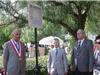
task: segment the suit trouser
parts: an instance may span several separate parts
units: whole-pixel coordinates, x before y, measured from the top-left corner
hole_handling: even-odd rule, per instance
[[[92,73],[86,72],[80,72],[77,67],[76,69],[73,73],[73,75],[94,75]]]
[[[64,75],[64,73],[58,73],[55,71],[50,74],[52,75]]]
[[[51,75],[62,75],[62,74],[51,74]],[[64,75],[64,74],[63,74]]]

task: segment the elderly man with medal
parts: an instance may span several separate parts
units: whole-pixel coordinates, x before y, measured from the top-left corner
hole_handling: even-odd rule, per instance
[[[10,75],[25,75],[25,69],[26,63],[25,52],[25,48],[24,44],[20,41],[20,33],[21,35],[20,29],[16,29],[12,32],[13,38],[12,39],[4,44],[3,55],[3,63],[5,71],[5,74]]]

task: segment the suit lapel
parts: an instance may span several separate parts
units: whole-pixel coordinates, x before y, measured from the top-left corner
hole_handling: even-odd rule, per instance
[[[77,40],[76,45],[77,51],[78,49],[78,42]]]
[[[78,46],[78,42],[77,40],[76,45],[78,53],[80,53],[82,49],[86,44],[86,39],[85,39],[80,47]]]
[[[87,45],[86,44],[86,39],[85,39],[82,44],[81,46]]]

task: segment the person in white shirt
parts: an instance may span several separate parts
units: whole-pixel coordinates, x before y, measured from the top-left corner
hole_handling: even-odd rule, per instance
[[[48,60],[48,67],[47,65],[48,69],[48,75],[67,75],[67,60],[65,52],[65,50],[60,48],[59,41],[56,37],[54,40],[54,44],[53,42],[54,46],[54,48],[49,51]]]

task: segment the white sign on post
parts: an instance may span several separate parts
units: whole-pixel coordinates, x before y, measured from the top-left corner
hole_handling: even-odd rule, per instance
[[[41,7],[37,5],[33,5],[33,4],[29,2],[28,9],[29,13],[28,14],[28,20],[29,26],[34,26],[32,27],[38,28],[42,27],[42,11]]]

